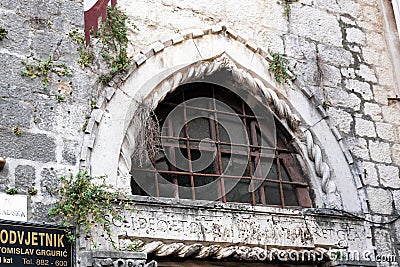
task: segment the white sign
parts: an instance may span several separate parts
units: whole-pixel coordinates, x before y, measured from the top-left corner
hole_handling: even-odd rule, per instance
[[[25,195],[12,195],[4,194],[0,193],[0,219],[7,220],[18,221],[22,221],[26,222],[27,220],[27,196]]]

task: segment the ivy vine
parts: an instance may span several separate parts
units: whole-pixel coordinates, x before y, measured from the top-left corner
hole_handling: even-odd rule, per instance
[[[42,61],[36,58],[32,57],[32,63],[28,63],[25,61],[20,62],[24,65],[25,69],[21,70],[21,75],[34,79],[38,77],[42,77],[42,85],[44,89],[47,89],[49,85],[49,73],[55,73],[60,77],[72,74],[72,70],[71,70],[63,63],[58,63],[54,62],[52,56],[50,55],[47,60]]]
[[[0,27],[0,41],[4,40],[6,37],[8,33],[7,29],[6,29],[2,27]]]
[[[85,40],[83,34],[76,29],[71,31],[70,31],[68,35],[74,43],[78,45],[77,50],[79,53],[79,58],[77,62],[80,66],[80,67],[84,68],[88,67],[94,62],[95,58],[94,52],[89,50],[85,46]]]
[[[98,74],[98,81],[106,84],[112,80],[116,75],[124,73],[129,69],[132,59],[127,53],[128,41],[128,36],[127,32],[130,21],[127,15],[117,7],[112,8],[108,7],[107,10],[107,18],[105,22],[99,26],[101,27],[92,39],[98,43],[101,43],[99,50],[91,45],[86,47],[83,33],[77,30],[74,30],[69,33],[69,36],[78,47],[77,50],[79,54],[78,64],[83,68],[92,67],[95,62],[107,66],[107,71],[101,71]],[[96,54],[100,54],[100,57],[96,58]],[[132,24],[135,29],[137,27]]]
[[[292,78],[289,73],[289,68],[288,66],[289,62],[287,58],[283,56],[279,53],[274,53],[270,51],[271,57],[272,55],[272,60],[270,63],[269,67],[269,71],[273,73],[275,78],[276,82],[281,83],[286,83],[290,80],[292,79]]]
[[[6,194],[11,195],[19,194],[18,193],[18,189],[14,187],[12,188],[10,188],[6,190]]]
[[[121,214],[114,203],[119,201],[119,206],[123,204],[121,199],[127,199],[126,195],[105,182],[106,176],[96,177],[92,177],[85,171],[79,171],[75,176],[71,174],[67,176],[60,177],[61,188],[56,189],[60,199],[58,203],[47,212],[51,216],[61,216],[62,221],[62,225],[68,227],[73,225],[77,226],[81,233],[91,240],[94,247],[98,245],[93,240],[91,230],[93,226],[100,225],[104,231],[106,240],[110,242],[115,249],[117,249],[117,243],[112,239],[111,226],[111,222],[108,215],[117,220],[122,220]],[[70,241],[75,241],[75,236],[71,233],[68,237]],[[129,203],[125,201],[125,208],[128,208]]]
[[[283,13],[284,15],[289,16],[291,10],[290,3],[297,1],[298,0],[280,0],[276,2],[278,3],[276,4],[280,4],[283,5],[284,10]]]

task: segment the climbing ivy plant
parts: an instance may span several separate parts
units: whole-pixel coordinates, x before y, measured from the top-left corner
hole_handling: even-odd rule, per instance
[[[278,53],[274,53],[270,51],[270,55],[271,53],[272,59],[269,66],[269,71],[273,73],[275,78],[276,82],[281,83],[286,83],[290,80],[292,79],[292,78],[289,73],[289,68],[288,66],[289,62],[287,58]]]
[[[31,63],[24,61],[21,62],[25,68],[21,70],[21,75],[34,79],[41,76],[42,82],[43,89],[47,89],[49,84],[49,74],[54,73],[61,77],[72,74],[72,70],[71,70],[63,63],[58,63],[54,62],[52,56],[50,55],[47,60],[42,61],[36,58],[32,57]]]
[[[0,27],[0,41],[4,40],[6,37],[8,33],[7,29],[6,29],[2,27]]]
[[[103,83],[108,83],[117,75],[125,72],[129,69],[132,59],[127,53],[128,41],[128,36],[127,32],[130,21],[127,15],[117,7],[112,8],[108,7],[107,10],[107,18],[105,22],[100,25],[100,29],[92,39],[96,42],[101,44],[99,50],[94,46],[90,45],[86,47],[83,33],[76,30],[71,31],[69,34],[74,43],[78,44],[79,59],[78,64],[83,68],[89,67],[93,69],[92,67],[95,62],[106,66],[105,70],[100,71],[98,80]],[[101,56],[96,57],[96,53]],[[132,24],[135,29],[137,27]]]
[[[123,203],[125,208],[130,209],[127,196],[121,192],[105,182],[106,176],[96,177],[90,176],[87,171],[80,171],[75,175],[64,176],[60,177],[61,187],[56,190],[59,196],[59,202],[49,210],[48,214],[52,216],[56,215],[61,216],[63,226],[77,226],[81,233],[92,241],[93,246],[98,246],[93,240],[91,231],[92,227],[97,225],[101,226],[105,233],[106,240],[110,242],[115,249],[118,246],[112,238],[110,216],[117,220],[122,220],[121,214],[115,202],[121,206]],[[74,241],[74,237],[71,233],[68,237],[72,241]],[[121,199],[125,199],[124,203]]]
[[[127,34],[127,24],[129,20],[126,14],[124,13],[116,7],[114,9],[108,8],[107,12],[107,18],[106,22],[102,26],[100,32],[100,38],[102,42],[103,46],[101,50],[101,54],[103,58],[106,62],[110,70],[108,74],[111,78],[117,74],[127,71],[129,67],[131,62],[131,58],[127,54],[128,39]]]
[[[289,16],[291,10],[290,3],[297,1],[298,0],[280,0],[276,2],[281,5],[282,5],[284,9],[283,14],[287,16]]]

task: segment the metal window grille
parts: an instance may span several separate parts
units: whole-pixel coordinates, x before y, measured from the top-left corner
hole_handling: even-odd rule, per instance
[[[154,183],[154,195],[158,197],[167,197],[197,200],[202,199],[215,199],[224,202],[248,203],[254,205],[264,205],[280,207],[311,207],[311,201],[309,195],[308,185],[303,178],[304,174],[299,167],[294,154],[288,145],[283,134],[278,130],[277,137],[277,147],[273,149],[260,146],[261,134],[255,117],[245,102],[232,92],[222,87],[205,83],[194,83],[181,86],[157,106],[156,113],[161,125],[167,128],[167,135],[161,136],[165,143],[164,149],[170,154],[169,161],[162,150],[155,158],[153,163],[154,169],[134,168],[143,175],[147,175],[148,181]],[[229,120],[230,116],[238,116],[242,123],[236,127],[243,127],[245,132],[248,136],[243,138],[243,142],[232,144],[227,133],[221,125],[221,120]],[[185,101],[198,97],[207,97],[212,99],[212,105],[208,107],[200,107],[183,105],[183,117],[176,121],[165,121],[168,114],[174,108]],[[216,151],[206,146],[201,147],[201,153],[213,153],[214,158],[211,164],[200,171],[194,171],[193,164],[200,155],[200,145],[202,141],[216,146]],[[234,175],[225,172],[227,163],[233,155],[237,165],[246,168],[242,175]],[[196,196],[195,187],[210,183],[218,179],[215,188],[207,191],[207,196]],[[159,181],[157,173],[175,185],[173,192],[163,192],[159,189],[164,185]],[[187,160],[185,170],[177,169],[175,154],[181,152]],[[187,121],[187,114],[200,111],[208,113],[210,117]],[[229,105],[235,113],[218,110],[216,100],[221,101]],[[147,195],[133,181],[132,190],[133,194]],[[272,161],[272,167],[267,170],[255,166],[265,161]],[[184,127],[180,133],[173,133],[173,123],[183,123]],[[227,183],[232,182],[233,178],[237,183],[230,192],[225,191]],[[266,151],[271,153],[260,153],[262,148]]]

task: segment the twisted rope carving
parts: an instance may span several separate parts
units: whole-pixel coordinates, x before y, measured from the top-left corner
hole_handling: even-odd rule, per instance
[[[330,169],[328,165],[322,160],[322,154],[321,149],[319,145],[315,144],[311,133],[309,130],[305,131],[305,132],[307,148],[307,152],[309,159],[311,159],[315,164],[316,172],[318,176],[322,178],[322,189],[324,193],[327,193],[329,180],[330,180]]]
[[[322,152],[320,146],[314,143],[313,137],[310,131],[306,130],[304,133],[306,137],[307,154],[310,160],[312,160],[315,164],[316,174],[322,178],[321,185],[322,183],[322,190],[327,196],[330,206],[336,208],[341,208],[341,203],[340,196],[338,195],[336,186],[331,179],[330,168],[327,163],[323,162]]]
[[[232,72],[232,75],[236,82],[243,84],[247,87],[253,89],[257,90],[261,90],[266,98],[270,106],[273,107],[276,113],[280,119],[286,120],[290,128],[295,131],[297,130],[300,124],[300,120],[296,114],[293,114],[290,108],[283,100],[279,99],[277,95],[271,88],[267,88],[262,81],[257,78],[253,78],[250,73],[242,69],[237,68],[233,63],[228,66]]]
[[[269,250],[258,247],[238,246],[231,246],[223,247],[220,245],[208,245],[196,244],[186,245],[182,243],[176,243],[166,244],[160,241],[155,241],[145,245],[142,252],[155,255],[161,257],[173,256],[182,258],[191,257],[199,259],[211,258],[216,259],[225,259],[231,257],[239,260],[254,261],[272,261],[276,260],[283,261],[293,261],[295,256],[298,261],[320,261],[325,257],[329,257],[326,249],[318,247],[312,250],[301,249],[297,250],[289,249],[286,250],[273,248]]]

